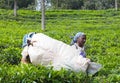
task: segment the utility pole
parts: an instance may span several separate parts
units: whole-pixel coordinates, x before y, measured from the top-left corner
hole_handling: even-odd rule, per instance
[[[45,0],[41,0],[41,14],[42,12],[41,22],[42,30],[45,30]]]

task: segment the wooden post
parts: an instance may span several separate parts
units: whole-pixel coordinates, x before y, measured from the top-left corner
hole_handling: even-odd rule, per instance
[[[45,0],[41,0],[41,14],[42,12],[41,22],[42,30],[45,30]]]

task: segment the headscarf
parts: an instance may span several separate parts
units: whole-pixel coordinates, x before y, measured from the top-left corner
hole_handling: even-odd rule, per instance
[[[27,39],[32,38],[33,35],[37,33],[36,32],[32,32],[28,34],[25,34],[23,38],[23,42],[22,47],[25,47],[27,44]]]
[[[77,39],[82,36],[86,34],[82,32],[78,32],[73,38],[70,45],[72,45],[77,42]]]

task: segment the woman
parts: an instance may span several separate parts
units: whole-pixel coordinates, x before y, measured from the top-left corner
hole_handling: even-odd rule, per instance
[[[81,36],[80,33],[77,33],[80,35],[77,35],[75,36],[72,44],[75,44],[72,46],[68,45],[63,42],[52,38],[46,35],[41,33],[37,33],[37,34],[32,35],[31,39],[29,39],[29,41],[25,47],[24,48],[21,54],[22,54],[22,62],[24,62],[24,60],[26,64],[26,58],[28,55],[30,58],[30,62],[35,65],[40,64],[46,66],[53,66],[53,69],[56,70],[60,70],[62,68],[68,69],[72,70],[76,72],[82,71],[83,72],[87,72],[93,74],[97,72],[101,67],[101,65],[96,63],[93,63],[89,60],[91,59],[85,58],[84,45],[86,38],[86,36],[82,34]]]
[[[80,55],[84,57],[86,57],[86,54],[84,50],[84,45],[86,41],[86,35],[82,32],[78,32],[73,38],[72,43],[71,41],[71,46],[76,49],[77,52],[79,52],[79,56]]]
[[[23,42],[22,46],[23,50],[21,54],[22,54],[21,62],[24,63],[29,63],[30,61],[28,52],[28,48],[30,44],[30,41],[33,35],[37,33],[36,32],[32,32],[28,34],[25,34],[24,38],[23,36]]]

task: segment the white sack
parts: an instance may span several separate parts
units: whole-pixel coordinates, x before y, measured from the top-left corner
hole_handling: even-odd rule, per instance
[[[86,70],[89,72],[93,72],[94,71],[95,74],[100,68],[95,68],[93,71],[92,70],[94,66],[94,64],[88,64],[90,63],[90,59],[86,58],[84,58],[81,56],[80,56],[78,52],[69,45],[66,44],[62,42],[47,36],[41,33],[38,33],[34,35],[33,36],[31,40],[31,41],[33,44],[34,45],[30,45],[28,49],[28,53],[30,57],[31,63],[36,64],[34,65],[41,64],[47,66],[54,66],[52,67],[56,70],[60,70],[61,68],[70,69],[76,72],[77,72],[81,71],[86,72]]]

